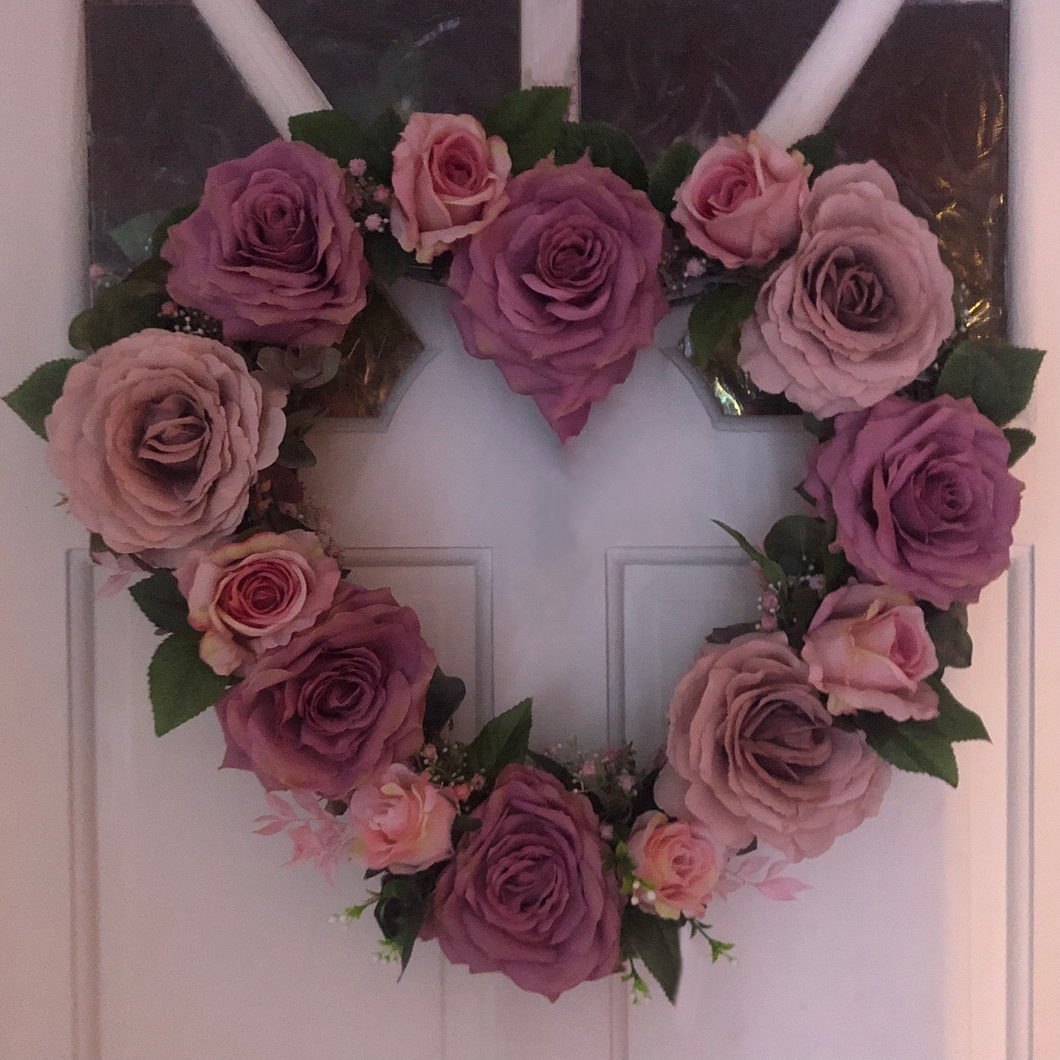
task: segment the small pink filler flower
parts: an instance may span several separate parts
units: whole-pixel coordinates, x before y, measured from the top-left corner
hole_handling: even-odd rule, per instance
[[[415,873],[449,856],[452,852],[450,834],[458,810],[453,796],[402,764],[395,763],[388,768],[379,780],[356,790],[349,800],[350,825],[357,834],[351,845],[351,854],[363,857],[370,869],[385,869],[400,875]]]

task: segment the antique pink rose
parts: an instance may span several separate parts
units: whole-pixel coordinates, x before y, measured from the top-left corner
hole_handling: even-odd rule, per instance
[[[701,821],[716,840],[732,850],[742,849],[756,837],[771,844],[792,861],[823,854],[839,835],[849,832],[877,813],[890,779],[890,767],[868,747],[863,733],[838,729],[808,680],[808,666],[788,647],[784,633],[744,635],[725,645],[706,645],[675,691],[669,710],[668,760],[655,786],[657,806],[672,816]]]
[[[638,817],[628,842],[628,851],[636,866],[635,875],[649,887],[655,898],[650,898],[642,889],[637,892],[639,903],[664,919],[676,919],[682,914],[697,919],[703,916],[712,891],[719,879],[723,861],[702,822],[670,821],[665,814],[650,810]]]
[[[936,358],[940,344],[954,331],[953,278],[939,257],[938,242],[925,223],[900,204],[893,180],[877,163],[837,166],[818,177],[802,211],[803,231],[795,254],[772,274],[759,293],[754,312],[742,325],[738,363],[763,391],[779,393],[820,418],[870,406],[914,380]]]
[[[216,672],[227,676],[269,649],[288,644],[293,634],[310,627],[331,603],[341,575],[337,561],[326,554],[317,535],[297,529],[286,534],[260,533],[244,541],[227,543],[208,553],[195,551],[176,572],[179,587],[188,602],[190,625],[204,632],[199,648],[200,657]]]
[[[652,344],[655,325],[666,315],[668,308],[656,274],[662,247],[663,221],[646,196],[608,170],[593,166],[587,156],[573,164],[559,167],[546,159],[508,183],[508,204],[493,222],[456,250],[448,283],[458,298],[451,311],[470,355],[495,361],[513,392],[532,396],[561,441],[579,433],[588,418],[590,406],[629,375],[636,351]]]
[[[981,589],[1007,569],[1023,484],[1007,470],[1009,443],[1000,429],[982,415],[971,399],[942,395],[922,404],[895,395],[869,410],[837,416],[835,437],[811,450],[804,487],[816,500],[819,513],[837,522],[837,542],[864,579],[882,582],[945,610],[955,601],[977,602]]]
[[[350,847],[352,855],[363,857],[369,869],[385,869],[400,875],[416,873],[452,854],[451,829],[458,810],[455,798],[447,791],[437,788],[425,777],[415,773],[405,765],[396,763],[390,766],[381,777],[355,790],[349,801],[349,822],[356,835]]]
[[[415,251],[417,260],[424,263],[489,224],[506,204],[505,187],[512,166],[506,144],[500,136],[487,137],[480,123],[469,115],[413,113],[409,120],[394,151],[393,185],[395,200],[391,214],[391,230],[405,251]]]
[[[285,390],[251,375],[242,357],[221,343],[197,336],[149,328],[102,348],[71,368],[61,395],[46,420],[49,468],[67,486],[70,512],[115,551],[145,553],[156,564],[175,565],[189,547],[203,547],[236,529],[247,507],[250,486],[259,471],[275,461],[285,428]]]
[[[897,721],[930,719],[938,714],[938,695],[924,680],[938,669],[938,660],[921,611],[907,594],[887,586],[854,584],[836,590],[824,598],[809,627],[801,655],[810,668],[808,682],[828,696],[827,708],[834,716],[864,710],[884,713]]]
[[[767,264],[800,234],[799,213],[809,193],[808,179],[811,168],[798,152],[791,155],[765,134],[754,130],[746,137],[733,135],[721,138],[700,157],[689,177],[677,188],[672,218],[681,225],[692,244],[730,269]]]
[[[328,345],[339,341],[353,317],[366,305],[367,265],[364,258],[362,239],[345,203],[345,178],[337,163],[305,143],[274,140],[246,157],[222,163],[209,169],[199,207],[187,219],[170,228],[161,256],[172,265],[166,286],[173,300],[210,314],[223,322],[225,339],[302,346]]]
[[[435,667],[435,655],[421,637],[418,619],[410,608],[398,606],[388,589],[370,590],[342,581],[330,609],[311,628],[295,634],[287,645],[265,652],[246,668],[244,680],[230,689],[216,705],[228,748],[222,766],[252,770],[267,789],[308,789],[322,798],[341,799],[392,764],[409,758],[421,746],[426,690]]]
[[[602,866],[606,848],[599,835],[599,822],[586,796],[568,791],[554,777],[530,766],[510,765],[503,770],[490,796],[473,813],[482,826],[461,840],[454,860],[444,868],[434,893],[431,913],[422,933],[425,938],[436,937],[449,962],[468,965],[471,972],[502,971],[522,989],[542,994],[553,1001],[579,983],[608,976],[618,965],[622,900],[614,874]]]

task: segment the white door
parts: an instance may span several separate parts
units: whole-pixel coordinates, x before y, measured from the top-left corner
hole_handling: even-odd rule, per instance
[[[1051,349],[1037,397],[1039,445],[1019,468],[1029,484],[1027,510],[1011,572],[988,591],[974,618],[977,660],[954,690],[986,719],[995,743],[961,748],[962,786],[956,794],[927,779],[897,774],[881,815],[796,872],[813,889],[784,905],[742,892],[710,910],[718,936],[737,942],[738,962],[714,966],[690,945],[678,1008],[659,999],[630,1011],[621,983],[584,984],[552,1005],[499,979],[445,966],[433,944],[420,945],[404,982],[371,960],[377,942],[370,922],[344,931],[327,918],[362,893],[353,865],[332,890],[307,867],[283,871],[284,841],[251,835],[253,818],[267,809],[252,775],[218,770],[221,737],[210,714],[159,741],[152,736],[142,683],[153,635],[125,597],[96,603],[83,556],[69,560],[69,609],[63,550],[84,545],[76,526],[56,510],[41,446],[10,416],[0,417],[4,441],[3,782],[1,1055],[139,1057],[989,1057],[1029,1055],[1032,1010],[1035,1057],[1056,1053],[1056,841],[1057,561],[1057,482],[1060,331],[1054,296],[1060,250],[1055,107],[1048,33],[1060,33],[1055,4],[1025,0],[1016,7],[1014,285],[1015,339]],[[577,734],[588,747],[626,735],[647,756],[659,741],[668,693],[703,632],[746,615],[754,585],[710,523],[715,517],[760,537],[799,478],[805,441],[795,430],[719,431],[673,360],[647,352],[577,440],[561,450],[530,403],[507,392],[495,370],[463,355],[440,291],[404,284],[397,297],[431,353],[383,434],[330,432],[318,439],[317,497],[327,493],[339,542],[354,547],[360,581],[388,583],[419,611],[444,667],[469,679],[479,719],[533,694],[539,742]],[[38,362],[63,353],[65,322],[79,304],[83,267],[82,103],[77,3],[65,0],[4,8],[3,276],[5,393]],[[67,738],[67,650],[72,726]],[[680,319],[657,337],[676,340]]]

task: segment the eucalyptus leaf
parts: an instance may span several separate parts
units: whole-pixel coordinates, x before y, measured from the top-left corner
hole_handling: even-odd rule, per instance
[[[1004,426],[1025,408],[1031,397],[1036,376],[1044,355],[1044,351],[995,343],[965,341],[956,347],[942,369],[936,388],[936,394],[948,394],[957,398],[971,397],[982,414],[999,426]]]
[[[168,237],[169,228],[188,218],[198,208],[200,200],[195,201],[173,209],[164,215],[158,223],[151,237],[151,257],[158,257]]]
[[[738,337],[741,323],[753,312],[758,291],[738,284],[723,284],[706,291],[695,304],[689,318],[688,332],[694,351],[693,361],[699,369],[706,368],[714,359],[719,346],[724,342]]]
[[[672,145],[653,170],[649,180],[649,197],[652,203],[665,217],[669,217],[675,205],[674,196],[677,189],[692,172],[699,157],[699,151],[688,141],[678,141]]]
[[[600,121],[563,123],[555,154],[555,162],[561,165],[576,162],[588,151],[591,162],[596,166],[607,168],[636,189],[647,191],[649,186],[648,173],[643,159],[631,138],[626,133],[612,125]]]
[[[155,652],[148,669],[148,682],[156,735],[161,736],[201,713],[220,699],[228,684],[227,679],[215,673],[200,659],[198,651],[201,633],[173,633],[161,642]]]
[[[61,394],[69,371],[78,362],[72,358],[63,358],[44,363],[34,370],[29,377],[2,399],[40,438],[47,439],[44,423],[54,404]]]
[[[156,210],[140,213],[107,233],[129,261],[138,264],[154,253],[154,234],[161,223],[168,215],[167,211]]]
[[[167,632],[193,634],[193,630],[188,621],[188,605],[179,588],[175,575],[169,570],[161,570],[130,586],[129,592],[140,609],[156,628]]]
[[[667,920],[645,912],[630,903],[624,910],[621,925],[621,951],[624,958],[639,958],[658,983],[671,1003],[675,1003],[682,970],[678,920]]]
[[[505,139],[511,159],[513,175],[527,170],[557,147],[570,97],[570,89],[559,87],[536,87],[516,91],[503,98],[488,114],[483,123],[487,135],[497,135]]]

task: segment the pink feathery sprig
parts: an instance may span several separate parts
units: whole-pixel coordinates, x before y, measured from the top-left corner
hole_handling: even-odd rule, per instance
[[[349,858],[348,845],[353,836],[346,822],[329,813],[315,794],[304,790],[293,790],[287,793],[294,805],[277,792],[266,792],[266,798],[274,813],[260,816],[253,822],[261,827],[255,829],[256,834],[274,835],[286,830],[292,842],[292,855],[284,867],[292,866],[308,861],[313,862],[328,882],[334,884],[338,865]]]

